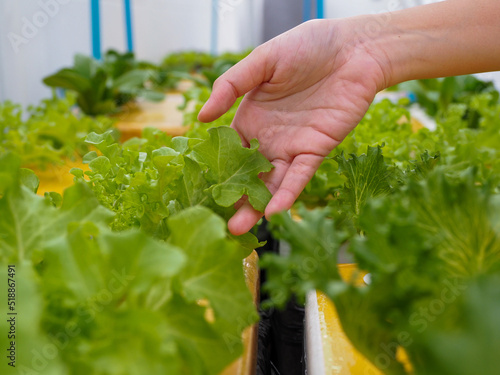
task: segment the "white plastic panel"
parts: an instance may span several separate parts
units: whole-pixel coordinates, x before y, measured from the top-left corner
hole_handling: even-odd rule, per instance
[[[340,18],[366,14],[378,13],[398,10],[416,6],[439,2],[445,0],[352,0],[348,1],[342,0],[325,0],[326,16],[328,18]]]
[[[240,51],[259,44],[262,39],[263,13],[264,0],[219,0],[218,17],[218,52],[233,51]]]
[[[392,11],[403,8],[403,0],[386,0],[388,1],[380,0],[352,0],[348,1],[342,0],[325,0],[325,14],[327,18],[341,18],[365,14],[370,14],[388,11]]]
[[[41,99],[50,95],[50,90],[41,83],[43,77],[71,64],[75,53],[91,54],[90,0],[1,0],[0,8],[0,100],[8,99],[25,105],[36,103]],[[134,46],[138,58],[159,62],[169,52],[192,49],[203,51],[211,51],[212,10],[212,0],[132,0],[132,14]],[[217,17],[217,53],[228,51],[240,51],[259,44],[261,39],[263,0],[218,0]],[[127,49],[123,0],[100,0],[101,18],[101,51],[113,48],[123,52]]]
[[[66,65],[71,64],[75,53],[90,53],[90,14],[88,0],[28,0],[24,1],[4,0],[0,2],[0,34],[1,60],[0,80],[2,100],[8,99],[26,105],[36,103],[42,98],[50,95],[50,90],[44,86],[41,81],[43,77]]]
[[[134,2],[133,8],[135,44],[136,53],[139,58],[159,61],[169,52],[190,49],[209,51],[210,44],[211,1],[193,0],[143,0]]]
[[[123,0],[100,0],[101,32],[101,48],[103,52],[109,49],[114,49],[120,52],[125,52],[127,49],[126,32],[124,10],[124,4]]]
[[[325,12],[327,18],[341,18],[366,14],[372,14],[399,10],[416,6],[440,2],[446,0],[352,0],[348,1],[342,0],[325,0]],[[488,81],[493,81],[498,90],[500,87],[500,72],[490,72],[475,75],[480,79]]]
[[[319,311],[316,291],[310,291],[307,295],[306,299],[305,314],[305,357],[307,372],[308,375],[326,375],[325,368],[324,357],[321,332]]]
[[[71,63],[75,53],[91,54],[90,9],[90,0],[1,0],[0,5],[0,100],[9,99],[22,104],[34,104],[51,92],[40,82],[43,77]],[[211,32],[212,28],[212,0],[132,0],[132,15],[135,51],[138,58],[158,62],[169,52],[191,49],[206,51],[212,50]],[[240,51],[259,44],[262,39],[264,0],[219,0],[216,15],[218,33],[215,52]],[[436,2],[435,0],[325,0],[326,16],[332,18],[394,10],[423,3]],[[112,48],[122,52],[126,50],[126,42],[123,0],[101,0],[101,46],[103,51]],[[498,85],[500,81],[498,73],[490,73],[482,78],[494,78]]]

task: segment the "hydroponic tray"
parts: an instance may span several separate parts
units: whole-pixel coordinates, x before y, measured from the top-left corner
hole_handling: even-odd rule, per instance
[[[320,292],[315,291],[308,294],[306,306],[306,359],[308,375],[379,375],[383,374],[358,351],[353,346],[343,331],[334,305],[330,299]],[[356,285],[364,285],[363,277],[367,273],[359,272],[355,264],[338,264],[339,271],[344,280],[351,280],[354,276]],[[398,357],[404,361],[404,352],[398,352]]]
[[[140,137],[143,129],[147,127],[152,127],[157,128],[172,136],[184,135],[189,128],[183,125],[183,112],[177,108],[185,102],[182,93],[166,93],[166,98],[160,102],[138,102],[126,107],[120,114],[116,115],[117,122],[116,126],[121,133],[121,141],[123,142],[133,137]]]

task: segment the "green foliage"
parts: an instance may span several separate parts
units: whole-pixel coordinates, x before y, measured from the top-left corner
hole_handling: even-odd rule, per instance
[[[192,73],[198,73],[202,75],[202,81],[209,87],[211,87],[216,78],[245,57],[252,51],[248,50],[241,53],[234,53],[228,52],[215,56],[208,53],[193,51],[189,51],[173,53],[165,57],[161,65],[164,70],[177,71]]]
[[[121,56],[113,51],[107,54],[103,62],[99,62],[90,57],[79,54],[75,56],[73,68],[63,68],[56,73],[47,77],[43,81],[47,86],[69,90],[77,94],[77,105],[87,114],[93,116],[117,112],[125,104],[139,97],[149,100],[158,101],[164,99],[164,94],[150,89],[147,84],[155,77],[155,70],[147,69],[133,62],[133,55],[127,54]]]
[[[338,173],[344,176],[346,181],[344,187],[339,193],[339,198],[344,200],[349,205],[349,209],[355,216],[359,216],[361,210],[368,198],[389,194],[393,188],[395,180],[394,174],[385,163],[381,147],[373,148],[368,146],[367,153],[360,156],[353,155],[348,161],[343,154],[335,158],[339,166]]]
[[[266,270],[268,280],[264,288],[272,296],[268,304],[283,305],[292,294],[303,299],[309,290],[321,290],[334,302],[344,331],[357,349],[384,373],[401,375],[409,372],[396,357],[396,351],[405,350],[415,375],[460,374],[495,374],[500,364],[498,357],[499,343],[495,335],[500,329],[497,299],[500,286],[500,203],[499,192],[500,108],[496,94],[485,86],[486,93],[465,96],[451,91],[452,79],[444,84],[435,131],[422,129],[414,133],[411,129],[409,115],[404,108],[386,101],[373,105],[361,123],[325,161],[302,197],[303,202],[328,206],[308,211],[298,205],[299,222],[284,213],[271,218],[274,234],[291,245],[293,251],[286,257],[266,256],[261,263]],[[360,269],[371,274],[371,285],[357,286],[353,280],[342,281],[336,267],[338,253],[347,247]],[[477,113],[475,122],[471,123],[470,114]]]
[[[468,106],[474,96],[480,94],[491,94],[491,103],[497,102],[499,98],[499,94],[492,82],[485,82],[471,75],[465,75],[463,76],[419,80],[402,83],[393,88],[399,90],[412,92],[415,95],[417,103],[432,117],[440,117],[445,116],[451,104],[463,104]],[[480,114],[471,107],[463,115],[463,119],[467,121],[468,127],[476,128],[480,119]]]
[[[500,349],[499,335],[500,329],[498,318],[500,311],[499,300],[500,278],[496,275],[480,278],[469,285],[460,301],[457,301],[456,312],[464,329],[450,331],[441,327],[436,327],[431,331],[424,333],[419,343],[424,349],[420,353],[420,373],[432,375],[451,373],[459,375],[477,374],[493,375],[498,372],[498,353]],[[451,314],[446,313],[445,319]]]
[[[272,303],[281,307],[286,303],[293,294],[303,301],[308,291],[325,287],[332,280],[340,279],[337,268],[337,257],[340,246],[347,238],[346,233],[337,230],[335,222],[331,217],[330,209],[322,208],[310,211],[301,206],[298,210],[301,220],[295,220],[287,213],[280,213],[271,218],[271,227],[274,237],[285,241],[292,246],[291,254],[285,257],[273,255],[269,253],[263,255],[260,265],[267,270],[269,276],[264,287],[269,293]]]
[[[204,68],[208,68],[214,64],[215,58],[214,56],[208,53],[195,51],[185,51],[170,54],[165,57],[161,65],[165,69],[169,69],[188,72],[195,72],[200,70]]]
[[[356,128],[345,139],[335,152],[338,153],[343,152],[349,154],[355,154],[359,155],[369,147],[376,147],[379,145],[384,145],[384,153],[385,157],[389,163],[395,163],[401,166],[410,159],[416,158],[420,154],[426,150],[418,143],[412,141],[412,133],[411,116],[408,110],[400,103],[393,103],[387,99],[381,101],[372,105]]]
[[[258,176],[273,167],[259,152],[256,140],[244,149],[236,132],[225,126],[231,124],[241,99],[221,118],[206,126],[196,119],[215,79],[243,56],[213,57],[207,54],[189,53],[169,56],[162,67],[135,60],[133,54],[109,51],[101,62],[77,55],[74,66],[47,78],[48,84],[77,92],[79,107],[92,114],[113,112],[137,96],[159,100],[157,90],[174,86],[180,79],[189,78],[196,84],[185,95],[185,123],[192,126],[187,137],[171,138],[158,130],[146,129],[142,136],[119,145],[108,121],[73,114],[71,99],[46,101],[24,118],[20,107],[6,102],[0,108],[0,277],[7,278],[7,264],[16,264],[19,311],[23,312],[23,324],[18,324],[18,353],[33,353],[18,360],[19,371],[47,374],[118,374],[133,373],[216,374],[242,353],[241,332],[258,319],[242,273],[242,258],[260,245],[254,235],[231,236],[226,229],[235,202],[245,195],[256,210],[264,211],[271,195]],[[326,206],[310,211],[298,205],[299,222],[284,212],[270,219],[274,235],[292,245],[289,256],[264,255],[261,265],[267,269],[269,304],[283,306],[292,294],[303,300],[309,290],[319,289],[334,301],[345,333],[360,352],[387,374],[403,375],[408,372],[396,358],[396,350],[405,349],[416,375],[498,373],[499,362],[500,218],[498,187],[500,183],[500,108],[496,89],[469,76],[411,83],[419,103],[436,119],[436,130],[413,131],[407,104],[384,100],[372,106],[355,130],[327,157],[300,199],[308,204]],[[47,193],[43,198],[35,195],[39,181],[34,173],[20,166],[49,164],[79,153],[91,170],[72,169],[76,184],[63,194]],[[372,284],[360,287],[342,280],[336,266],[339,253],[347,248],[363,271],[371,273]],[[46,347],[55,348],[56,353],[47,361]],[[7,333],[8,321],[2,321],[0,327]]]
[[[324,205],[334,197],[339,188],[343,186],[345,179],[341,174],[337,173],[339,168],[338,161],[341,154],[353,155],[360,155],[368,149],[383,146],[384,160],[390,166],[394,165],[404,170],[410,166],[410,161],[416,159],[427,150],[434,152],[435,143],[419,141],[413,133],[410,121],[411,117],[408,111],[402,105],[393,103],[386,99],[371,106],[362,120],[358,125],[345,139],[324,161],[300,197],[301,201],[313,205],[317,204]]]
[[[91,132],[101,133],[110,129],[113,123],[110,119],[102,117],[94,118],[74,113],[72,109],[75,101],[70,97],[60,99],[54,98],[42,101],[39,106],[31,107],[25,115],[20,106],[8,102],[0,103],[0,153],[13,152],[21,158],[23,166],[42,168],[49,164],[60,164],[64,158],[72,159],[76,157],[80,157],[89,151],[89,147],[84,141],[86,136]]]
[[[411,126],[411,115],[402,105],[392,103],[387,99],[372,105],[360,123],[330,155],[322,164],[299,199],[310,205],[325,205],[334,197],[345,182],[345,178],[337,173],[339,167],[336,157],[342,153],[360,155],[370,147],[383,146],[383,150],[385,162],[390,168],[395,167],[404,170],[415,168],[414,161],[424,156],[439,155],[439,164],[446,165],[448,175],[461,176],[472,166],[480,170],[475,176],[479,184],[489,179],[496,185],[500,184],[500,148],[500,106],[496,92],[488,92],[467,97],[467,103],[451,102],[436,120],[436,129],[432,131],[424,128],[414,132]],[[477,122],[471,127],[467,114],[473,110],[477,115]],[[435,157],[434,164],[438,162]]]
[[[438,167],[421,179],[408,179],[402,187],[385,196],[368,200],[361,210],[358,223],[361,234],[356,234],[344,228],[341,214],[335,209],[317,209],[310,212],[303,210],[298,212],[302,221],[296,222],[284,213],[272,218],[275,234],[289,242],[293,249],[289,257],[268,256],[262,262],[268,272],[267,288],[274,303],[282,304],[292,292],[303,297],[308,290],[321,290],[334,301],[343,327],[350,340],[366,357],[387,374],[406,374],[404,367],[395,359],[395,348],[400,347],[405,349],[417,374],[459,373],[471,374],[457,368],[471,368],[467,361],[472,357],[451,355],[469,349],[476,353],[480,351],[474,334],[482,334],[481,339],[487,340],[489,331],[496,332],[500,327],[497,319],[490,319],[481,324],[474,324],[471,319],[480,319],[480,311],[489,307],[483,291],[474,286],[486,278],[490,292],[499,286],[500,264],[499,200],[489,185],[477,185],[472,171],[460,178],[447,176],[444,167]],[[371,285],[358,287],[341,280],[335,265],[340,247],[346,239],[359,267],[371,274]],[[499,365],[497,357],[490,354],[494,351],[487,350],[478,357],[489,361],[478,366],[490,374]],[[494,315],[497,307],[492,306],[485,313],[487,317]],[[463,347],[457,345],[455,338],[463,340]]]
[[[92,133],[87,137],[87,142],[97,148],[101,154],[92,151],[84,157],[84,162],[89,163],[90,171],[84,173],[78,169],[72,171],[78,180],[90,179],[90,184],[103,205],[117,213],[112,225],[114,229],[121,230],[138,225],[147,232],[161,239],[166,239],[171,232],[166,224],[168,217],[189,207],[200,205],[210,208],[228,220],[234,211],[233,206],[244,194],[248,196],[250,202],[256,209],[263,210],[271,196],[264,184],[257,176],[262,172],[269,171],[272,166],[258,151],[258,143],[254,141],[251,148],[244,148],[236,132],[228,127],[210,129],[206,140],[180,137],[172,138],[155,138],[150,130],[149,139],[131,140],[121,146],[115,143],[108,133],[100,135]],[[245,246],[254,246],[258,243],[249,234],[242,237],[240,242]]]
[[[248,200],[255,209],[263,212],[267,204],[271,198],[271,194],[263,182],[258,176],[261,173],[271,171],[272,165],[258,150],[259,145],[257,140],[252,140],[249,148],[242,147],[241,140],[236,132],[228,127],[219,127],[208,130],[209,138],[193,147],[192,158],[201,165],[207,167],[206,178],[210,186],[207,190],[217,204],[223,207],[230,207],[244,195],[248,196]]]
[[[184,76],[176,74],[178,72],[162,69],[159,65],[146,61],[140,61],[136,59],[134,53],[130,52],[120,53],[114,50],[108,50],[103,57],[103,67],[112,78],[115,79],[132,70],[148,70],[151,74],[148,83],[153,88],[159,90],[171,89],[175,88],[179,81]]]
[[[241,334],[245,327],[255,322],[257,315],[244,279],[242,262],[243,254],[237,243],[227,235],[225,221],[207,208],[201,207],[188,208],[166,220],[173,234],[161,242],[136,229],[114,233],[107,227],[114,214],[102,206],[86,184],[79,182],[65,192],[60,208],[53,207],[47,199],[38,196],[31,191],[33,178],[27,178],[29,174],[19,169],[20,159],[8,153],[1,156],[0,175],[10,177],[2,180],[0,206],[0,276],[7,280],[7,264],[15,264],[17,326],[16,337],[18,355],[16,368],[4,367],[4,374],[15,374],[19,369],[27,373],[35,371],[40,374],[122,374],[126,373],[217,374],[242,353]],[[9,332],[9,322],[5,319],[0,325],[5,332]],[[2,346],[9,347],[9,341],[6,334],[2,339]]]

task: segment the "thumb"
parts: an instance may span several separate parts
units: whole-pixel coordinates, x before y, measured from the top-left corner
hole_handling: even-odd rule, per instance
[[[198,116],[198,121],[207,122],[213,121],[228,111],[235,102],[237,98],[245,94],[271,78],[272,74],[266,51],[266,44],[257,48],[248,56],[235,65],[218,78],[214,83],[213,90],[210,97],[201,110]]]

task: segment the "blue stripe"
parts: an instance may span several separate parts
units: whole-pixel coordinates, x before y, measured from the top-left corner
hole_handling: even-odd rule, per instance
[[[95,59],[101,59],[101,42],[100,21],[100,17],[99,0],[91,0],[91,15],[92,49],[92,53]]]
[[[312,5],[311,0],[304,0],[303,3],[303,20],[304,22],[307,21],[311,19],[311,11]]]
[[[211,27],[211,33],[210,50],[212,55],[216,55],[218,52],[218,0],[212,0],[212,6]]]
[[[127,47],[129,52],[133,52],[134,48],[133,39],[133,32],[132,19],[131,4],[131,0],[124,0],[125,19],[126,27],[127,43]]]
[[[324,0],[317,0],[317,17],[318,19],[322,19],[325,18],[325,14],[324,13],[325,7]]]

